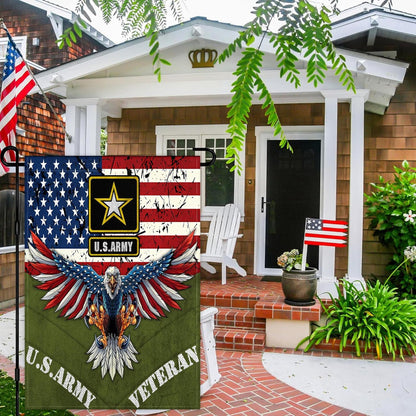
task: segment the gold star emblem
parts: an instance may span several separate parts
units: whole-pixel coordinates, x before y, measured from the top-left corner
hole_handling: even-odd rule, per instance
[[[124,214],[122,210],[133,198],[119,198],[116,187],[114,182],[113,182],[110,195],[108,198],[95,198],[95,200],[103,206],[106,210],[104,216],[102,224],[103,225],[113,217],[117,218],[120,221],[126,226],[126,220],[125,222]]]

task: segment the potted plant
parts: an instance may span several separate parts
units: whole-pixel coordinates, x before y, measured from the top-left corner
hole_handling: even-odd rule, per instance
[[[305,266],[302,271],[302,254],[297,249],[293,249],[290,251],[286,251],[277,258],[277,265],[283,269],[282,280],[282,287],[285,297],[285,303],[294,306],[310,306],[315,304],[315,300],[314,297],[316,292],[317,284],[316,268],[310,267],[305,262]]]

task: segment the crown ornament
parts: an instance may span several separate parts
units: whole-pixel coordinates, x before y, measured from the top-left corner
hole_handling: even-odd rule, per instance
[[[192,64],[192,68],[213,67],[216,59],[218,55],[217,51],[213,49],[202,48],[202,49],[193,50],[189,52],[188,57]]]

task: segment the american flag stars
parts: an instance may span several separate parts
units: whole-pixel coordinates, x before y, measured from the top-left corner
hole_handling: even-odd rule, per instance
[[[306,225],[306,229],[309,230],[321,230],[322,228],[322,220],[318,219],[307,218]]]
[[[35,156],[26,158],[26,185],[27,201],[26,206],[27,214],[26,235],[30,235],[30,231],[34,231],[47,246],[65,248],[86,248],[88,243],[88,202],[88,178],[92,175],[101,175],[101,164],[93,157],[83,157],[82,161],[77,157],[60,158]]]

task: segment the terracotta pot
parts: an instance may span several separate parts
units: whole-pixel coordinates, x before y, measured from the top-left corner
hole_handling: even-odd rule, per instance
[[[292,269],[291,271],[283,270],[282,281],[282,287],[285,297],[285,303],[295,306],[310,306],[315,304],[315,297],[317,285],[316,268],[307,267],[305,271]]]

